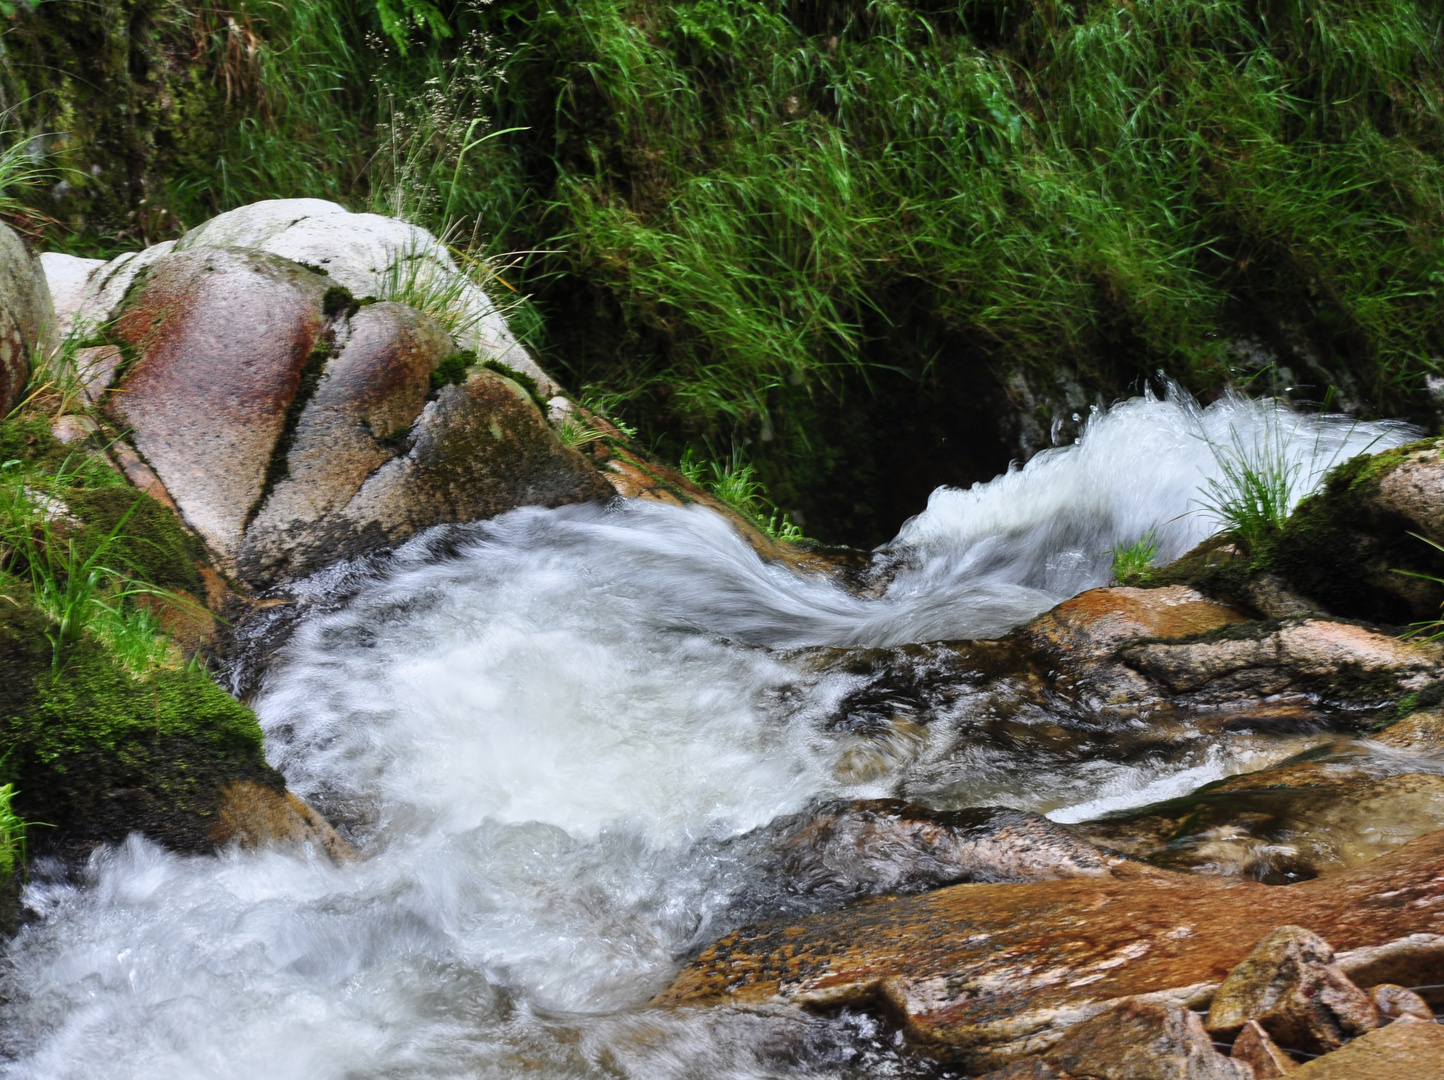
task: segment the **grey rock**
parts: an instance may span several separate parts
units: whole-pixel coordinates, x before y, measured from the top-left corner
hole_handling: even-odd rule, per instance
[[[7,226],[0,224],[0,415],[8,413],[20,400],[30,377],[32,351],[53,347],[53,307],[43,273],[29,255],[19,237]]]

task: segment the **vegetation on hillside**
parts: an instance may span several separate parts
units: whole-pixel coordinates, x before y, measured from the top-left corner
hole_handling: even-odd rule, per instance
[[[92,250],[160,239],[227,207],[266,197],[313,195],[415,218],[477,254],[522,253],[500,284],[535,298],[518,316],[544,361],[578,389],[614,394],[660,453],[742,444],[778,503],[820,537],[880,540],[933,483],[981,478],[1047,437],[1050,422],[1162,369],[1197,393],[1258,384],[1330,407],[1432,420],[1427,381],[1444,363],[1444,14],[1428,0],[956,0],[727,0],[374,0],[217,1],[200,9],[165,0],[89,0],[16,11],[6,32],[5,95],[65,175],[63,190],[36,205],[56,241]]]

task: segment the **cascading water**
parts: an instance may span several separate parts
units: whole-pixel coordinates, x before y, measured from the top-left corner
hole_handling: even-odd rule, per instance
[[[768,843],[737,837],[821,798],[895,794],[951,806],[988,803],[1051,811],[1064,820],[1171,795],[1281,749],[1208,750],[1163,762],[1016,760],[971,764],[968,746],[934,746],[864,778],[839,767],[841,742],[824,724],[858,680],[808,661],[805,646],[867,646],[998,635],[1078,590],[1107,582],[1110,547],[1155,528],[1163,558],[1177,556],[1213,529],[1198,492],[1219,470],[1216,447],[1284,429],[1302,494],[1337,460],[1406,440],[1407,428],[1296,416],[1275,405],[1229,398],[1203,410],[1177,397],[1128,401],[1094,418],[1080,441],[969,491],[940,490],[883,555],[893,577],[883,596],[865,600],[825,579],[762,563],[717,515],[653,504],[518,511],[496,521],[428,535],[370,574],[352,574],[350,599],[307,616],[267,672],[257,702],[273,764],[347,829],[363,856],[346,866],[274,852],[179,858],[138,839],[94,857],[82,883],[36,880],[26,899],[42,915],[11,944],[3,986],[3,1076],[40,1077],[906,1076],[927,1072],[865,1017],[645,1009],[689,950],[737,923],[777,911],[767,878]],[[945,785],[919,782],[918,761],[952,769]]]

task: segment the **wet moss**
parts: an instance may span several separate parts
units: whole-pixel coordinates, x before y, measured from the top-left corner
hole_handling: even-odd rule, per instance
[[[99,643],[85,638],[71,648],[59,673],[50,674],[44,618],[23,603],[0,610],[0,659],[6,675],[0,697],[0,744],[7,748],[0,779],[16,785],[15,810],[28,820],[48,824],[32,834],[32,851],[119,840],[135,829],[179,851],[209,850],[207,834],[223,785],[238,779],[253,779],[281,789],[282,779],[263,762],[261,731],[253,713],[221,690],[201,668],[159,669],[140,679],[125,672]]]
[[[477,354],[471,350],[464,350],[450,355],[442,359],[430,374],[430,384],[433,394],[447,385],[457,385],[464,381],[468,371],[477,361]]]
[[[523,388],[527,394],[545,413],[548,404],[541,394],[537,381],[531,376],[517,370],[494,359],[488,359],[482,362],[482,366],[513,381]]]
[[[115,567],[147,582],[165,588],[199,592],[203,584],[196,564],[204,559],[204,549],[199,540],[186,531],[175,514],[152,498],[127,487],[116,486],[71,492],[66,503],[86,522],[80,541],[83,551],[100,542],[124,519],[124,523],[110,549],[110,561],[119,564]]]
[[[1435,615],[1444,596],[1444,588],[1396,574],[1397,569],[1444,575],[1444,556],[1410,534],[1415,528],[1406,518],[1380,510],[1375,500],[1381,479],[1400,463],[1421,450],[1437,451],[1441,442],[1431,439],[1374,455],[1362,455],[1340,465],[1330,473],[1320,490],[1303,501],[1258,556],[1257,561],[1333,612],[1398,624]]]

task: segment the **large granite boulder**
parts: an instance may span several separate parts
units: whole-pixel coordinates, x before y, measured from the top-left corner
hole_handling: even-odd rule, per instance
[[[325,279],[292,263],[253,250],[172,253],[152,263],[116,322],[114,334],[135,353],[106,409],[127,429],[136,448],[154,468],[187,521],[223,561],[233,565],[249,521],[262,497],[274,449],[286,425],[288,411],[300,388],[303,367],[321,338]]]
[[[178,241],[103,263],[47,256],[71,335],[105,337],[110,344],[94,348],[96,396],[108,388],[103,407],[139,453],[126,472],[145,473],[148,493],[175,506],[205,542],[220,568],[256,589],[279,585],[336,560],[399,544],[429,525],[490,517],[521,505],[552,505],[611,497],[614,491],[591,461],[561,443],[538,406],[540,372],[512,339],[486,344],[476,337],[500,317],[456,269],[443,245],[415,226],[308,200],[264,204],[227,214]],[[458,335],[441,323],[455,311],[428,313],[410,304],[373,300],[386,281],[388,257],[410,259],[413,271],[456,284],[452,301],[471,306]],[[521,364],[521,370],[478,356],[477,347]]]
[[[37,348],[53,346],[54,315],[45,277],[12,229],[0,222],[0,416],[6,415],[18,402],[29,380],[32,354]]]
[[[425,229],[399,219],[366,213],[351,213],[335,203],[314,199],[280,199],[257,202],[216,216],[189,232],[175,243],[178,251],[245,247],[269,252],[326,274],[329,283],[349,290],[356,298],[402,299],[414,306],[421,297],[429,296],[455,339],[456,349],[474,351],[482,361],[493,360],[535,380],[542,395],[549,398],[557,388],[515,338],[500,312],[481,288],[461,273],[449,248]]]

